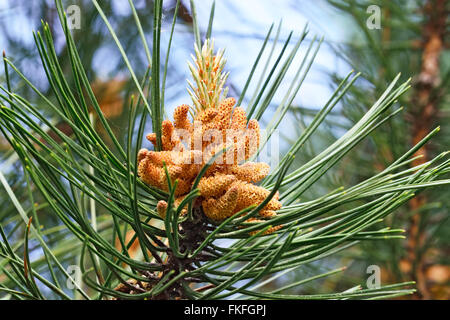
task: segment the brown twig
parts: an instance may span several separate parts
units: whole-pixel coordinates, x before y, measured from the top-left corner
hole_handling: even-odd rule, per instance
[[[425,5],[423,11],[427,20],[424,26],[423,33],[423,48],[421,70],[414,84],[414,93],[412,99],[413,110],[412,143],[414,145],[424,138],[432,128],[437,110],[437,102],[433,94],[440,82],[439,67],[440,57],[444,48],[444,41],[446,26],[446,0],[429,0]],[[420,254],[419,252],[425,240],[425,235],[422,231],[420,209],[426,201],[425,195],[419,195],[410,201],[410,207],[411,211],[415,212],[410,219],[410,224],[408,230],[408,238],[406,263],[407,267],[410,271],[412,277],[417,283],[418,290],[415,297],[416,298],[430,299],[430,294],[426,286],[426,278],[424,274],[424,254]],[[424,146],[416,152],[415,156],[422,155],[422,157],[414,161],[411,165],[416,166],[425,163],[430,159],[428,147]]]

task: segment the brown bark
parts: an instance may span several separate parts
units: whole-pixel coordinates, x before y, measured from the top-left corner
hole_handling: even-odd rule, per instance
[[[191,24],[193,23],[193,19],[189,10],[185,4],[182,2],[184,1],[180,1],[180,3],[178,13],[178,17],[182,19],[186,24]]]
[[[413,110],[412,139],[412,143],[415,144],[425,137],[433,128],[435,117],[438,110],[437,102],[433,94],[440,81],[440,77],[439,73],[440,67],[439,63],[442,52],[445,47],[444,41],[447,15],[446,8],[446,0],[428,0],[424,7],[424,13],[426,20],[423,31],[423,46],[421,70],[414,84],[414,94],[412,98]],[[426,285],[426,279],[424,267],[424,253],[420,254],[418,252],[425,240],[425,235],[420,226],[421,222],[420,208],[426,201],[425,195],[419,195],[410,201],[410,210],[414,213],[410,220],[408,232],[407,255],[405,263],[406,268],[410,270],[412,278],[417,282],[417,287],[418,291],[415,298],[430,299],[431,297]],[[425,146],[417,151],[415,155],[422,155],[422,157],[413,162],[413,166],[422,164],[430,159],[428,148]]]

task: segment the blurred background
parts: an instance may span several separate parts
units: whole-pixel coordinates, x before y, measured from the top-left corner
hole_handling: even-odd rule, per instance
[[[362,76],[296,157],[297,166],[314,156],[349,129],[377,99],[395,76],[401,72],[403,81],[412,77],[412,87],[400,102],[405,108],[401,114],[388,122],[361,143],[311,188],[300,201],[316,198],[341,186],[348,187],[377,173],[408,150],[434,128],[440,125],[441,131],[426,147],[417,152],[422,155],[413,165],[421,163],[450,148],[450,103],[449,2],[444,0],[404,1],[325,0],[311,1],[279,0],[216,0],[213,28],[215,48],[226,48],[229,96],[239,96],[270,27],[275,24],[267,45],[276,53],[282,51],[282,44],[293,30],[292,40],[288,46],[294,46],[306,24],[309,32],[298,53],[301,58],[315,36],[324,38],[322,45],[300,91],[280,126],[281,153],[285,152],[291,141],[295,140],[317,111],[324,106],[342,78],[351,70],[361,72]],[[281,278],[270,286],[280,286],[331,267],[348,266],[344,274],[316,282],[313,287],[303,286],[298,293],[332,292],[358,284],[365,286],[368,266],[375,265],[381,267],[381,284],[412,280],[417,281],[417,293],[405,299],[450,299],[450,226],[449,221],[450,187],[440,187],[421,193],[384,222],[388,226],[404,229],[406,239],[372,242],[359,245]],[[72,30],[79,53],[102,109],[119,138],[123,139],[127,130],[127,103],[132,90],[128,71],[112,38],[93,4],[87,0],[63,0],[65,9],[74,4],[80,8],[80,28]],[[41,19],[49,23],[63,70],[70,70],[64,38],[53,0],[1,0],[0,5],[0,48],[38,88],[53,98],[33,38],[33,32],[41,29]],[[186,90],[186,79],[190,78],[187,62],[193,52],[192,14],[189,0],[180,0],[169,61],[165,100],[166,111],[169,115],[177,105],[192,102]],[[128,2],[121,0],[99,1],[117,34],[138,77],[142,78],[149,64]],[[25,191],[27,185],[20,167],[4,138],[0,137],[1,169],[7,176],[17,195],[24,194],[23,203],[29,201]],[[161,54],[165,58],[177,1],[165,0],[163,16]],[[134,0],[135,6],[150,45],[153,16],[151,0]],[[25,96],[46,112],[45,104],[12,72],[10,76],[15,91]],[[201,32],[205,35],[208,25],[212,0],[196,1],[197,15]],[[0,193],[0,224],[15,219],[15,210],[4,193]],[[41,223],[58,229],[58,222],[46,214],[46,207],[37,196],[29,206],[36,206]],[[294,78],[296,67],[302,60],[296,59],[281,84],[279,92],[285,92]],[[276,94],[261,122],[263,129],[284,96]],[[243,104],[247,104],[260,84],[257,80],[265,69],[258,67]],[[64,232],[55,232],[48,236],[49,243],[59,243],[65,236]],[[270,66],[274,61],[266,61],[269,49],[260,60]],[[21,230],[10,230],[11,236],[20,236]],[[0,83],[6,83],[3,70],[0,74]],[[61,258],[73,259],[67,252],[61,254]],[[62,122],[59,129],[67,129]]]

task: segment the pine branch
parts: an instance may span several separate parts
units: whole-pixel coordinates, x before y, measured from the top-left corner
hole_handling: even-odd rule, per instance
[[[67,54],[72,69],[63,72],[48,25],[43,23],[42,31],[35,34],[36,45],[55,101],[51,100],[25,77],[13,62],[5,57],[4,63],[42,99],[51,113],[70,128],[71,136],[65,134],[27,98],[15,92],[15,82],[0,85],[0,98],[4,105],[0,110],[0,130],[16,153],[34,191],[27,194],[28,204],[34,205],[34,195],[41,195],[48,209],[68,238],[63,244],[58,238],[51,247],[43,237],[56,234],[31,223],[26,211],[4,176],[0,174],[2,184],[19,214],[17,220],[1,228],[0,268],[6,279],[1,281],[0,290],[13,297],[28,299],[71,298],[63,291],[62,282],[71,281],[84,299],[227,299],[239,294],[247,298],[282,299],[316,299],[385,298],[414,293],[410,282],[369,289],[355,287],[345,291],[325,294],[295,295],[284,293],[293,286],[267,291],[260,289],[266,278],[275,279],[285,270],[297,270],[313,262],[332,256],[360,242],[402,238],[402,230],[380,227],[380,222],[423,189],[450,184],[450,180],[441,178],[450,171],[449,154],[443,153],[422,164],[409,168],[414,153],[436,133],[437,129],[379,173],[353,186],[336,190],[310,201],[300,201],[300,196],[364,138],[402,110],[389,111],[409,88],[409,81],[400,84],[398,75],[368,111],[351,129],[312,160],[297,168],[293,168],[294,158],[334,106],[347,94],[356,79],[347,77],[277,166],[260,186],[255,183],[268,174],[267,165],[251,162],[229,165],[235,184],[221,188],[205,179],[214,178],[227,164],[218,167],[217,160],[234,152],[237,144],[249,142],[246,135],[221,145],[198,165],[189,163],[180,170],[175,163],[179,141],[171,140],[174,127],[169,120],[161,121],[164,113],[159,73],[162,69],[160,56],[162,1],[155,1],[152,66],[139,82],[127,55],[101,6],[94,0],[93,4],[103,19],[126,65],[139,96],[130,98],[126,139],[118,140],[100,107],[82,63],[63,13],[61,2],[56,1],[67,44]],[[267,110],[299,51],[306,33],[306,27],[288,54],[288,46],[294,34],[281,44],[282,51],[271,64],[272,53],[278,45],[278,32],[269,59],[263,67],[270,72],[261,78],[250,104],[248,117],[243,108],[233,108],[235,101],[221,92],[224,83],[222,53],[214,54],[210,40],[199,50],[191,71],[196,79],[193,95],[198,104],[192,119],[211,119],[210,124],[222,129],[241,128],[246,134],[251,129],[259,133],[250,137],[260,139],[258,121]],[[290,107],[314,59],[321,41],[315,42],[315,52],[311,43],[277,113],[276,119],[270,126],[271,133],[277,128]],[[146,136],[156,147],[154,151],[140,149],[147,117],[152,119],[154,132]],[[81,271],[81,286],[63,267],[61,259],[67,255]],[[181,105],[174,117],[175,127],[194,125],[187,118],[189,108]],[[46,254],[38,260],[31,261],[31,237],[37,241]],[[341,269],[324,272],[295,283],[295,287],[337,273]],[[20,241],[6,234],[18,221],[25,232]],[[92,122],[92,117],[98,118],[114,149],[109,147]],[[200,49],[202,40],[195,11],[192,7],[196,43]],[[97,225],[92,224],[92,207],[87,203],[95,203]],[[133,15],[139,34],[144,34],[135,11]],[[42,274],[50,269],[56,273],[50,281]],[[260,64],[258,57],[248,79]],[[257,148],[246,155],[246,160],[257,153]],[[42,289],[45,285],[53,294],[48,296]],[[23,256],[15,253],[23,246]],[[203,151],[203,140],[200,147],[192,151]],[[136,242],[140,251],[132,250]]]

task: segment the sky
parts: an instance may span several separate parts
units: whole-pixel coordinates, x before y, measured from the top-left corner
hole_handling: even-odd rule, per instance
[[[276,23],[271,39],[272,41],[278,24],[282,19],[280,38],[281,42],[286,39],[290,31],[294,31],[291,48],[307,23],[310,31],[299,52],[296,60],[286,77],[287,83],[294,76],[296,62],[299,63],[302,55],[305,51],[309,41],[315,35],[324,37],[324,42],[316,58],[312,69],[305,82],[296,102],[306,106],[319,107],[327,101],[327,94],[331,92],[324,72],[335,72],[346,73],[345,66],[336,56],[327,45],[328,42],[344,41],[346,34],[337,13],[333,12],[324,0],[312,1],[279,0],[275,2],[270,0],[217,0],[213,28],[213,35],[217,48],[225,48],[228,62],[226,67],[231,73],[230,78],[235,86],[242,88],[266,34],[271,24]],[[0,19],[6,22],[10,31],[29,44],[33,42],[32,31],[37,27],[28,21],[14,1],[8,0],[1,0],[0,5]],[[193,51],[192,44],[187,43],[191,38],[186,39],[186,28],[179,24],[175,29],[172,53],[175,58],[170,61],[181,64],[177,69],[183,71],[186,78],[190,77],[186,62]],[[207,28],[212,0],[197,1],[197,12],[200,28],[204,32]],[[111,52],[99,51],[97,55],[96,63],[100,76],[106,77],[111,71],[105,60],[113,58],[119,59],[119,54],[111,56]],[[127,0],[111,0],[116,12],[127,16],[131,12]],[[163,27],[162,40],[167,42],[170,31],[170,20]],[[0,34],[0,48],[5,49],[6,45],[4,35]],[[36,5],[47,0],[30,0],[31,5]],[[173,1],[164,1],[169,5],[173,5]],[[180,97],[174,103],[180,101],[186,97]],[[185,5],[189,6],[189,1],[184,0]],[[69,6],[71,1],[63,1]],[[147,41],[151,41],[150,33]],[[276,50],[281,50],[281,44]],[[178,50],[181,46],[185,50]]]
[[[328,43],[344,42],[348,34],[341,17],[327,5],[325,0],[310,1],[280,0],[216,0],[213,28],[213,35],[216,49],[224,48],[227,61],[225,70],[230,72],[229,82],[238,88],[243,88],[269,28],[271,24],[275,24],[267,47],[247,92],[243,107],[251,100],[272,45],[278,26],[280,26],[279,42],[274,50],[274,55],[268,65],[270,70],[288,35],[292,31],[292,39],[283,58],[287,57],[307,24],[309,32],[306,38],[302,43],[286,75],[262,120],[263,124],[269,122],[275,109],[282,100],[291,83],[311,41],[315,37],[324,39],[313,64],[299,92],[293,101],[293,105],[317,109],[323,107],[334,91],[328,74],[335,72],[341,75],[347,74],[351,69],[335,55]],[[187,64],[193,51],[193,37],[190,30],[183,24],[176,24],[169,65],[177,70],[175,85],[167,87],[166,111],[169,116],[175,107],[181,104],[192,102],[185,88],[187,84],[186,79],[191,79]],[[22,40],[31,44],[33,40],[32,32],[36,27],[22,14],[23,10],[10,0],[1,0],[0,5],[0,17],[10,30]],[[93,63],[99,77],[106,78],[116,70],[112,61],[121,59],[119,51],[114,46],[97,51]],[[213,0],[196,0],[196,7],[200,30],[204,33],[208,26],[210,11]],[[112,0],[115,13],[119,16],[132,14],[127,0]],[[290,117],[285,117],[280,126],[285,134],[298,133],[298,124]],[[171,25],[171,18],[164,19],[161,38],[163,49],[167,46]],[[35,6],[47,0],[31,0],[30,5]],[[0,49],[4,49],[4,35],[0,33]],[[151,44],[151,30],[146,30],[147,40]],[[173,6],[174,2],[165,0],[166,7]],[[63,2],[67,7],[73,3],[68,0]],[[189,1],[183,0],[184,4],[189,8]],[[140,9],[145,13],[145,6]]]
[[[281,49],[283,40],[287,38],[289,32],[293,31],[293,40],[288,48],[292,48],[307,23],[310,31],[305,41],[301,46],[293,65],[287,73],[285,84],[289,84],[289,79],[293,79],[296,69],[309,44],[314,35],[324,36],[325,41],[342,41],[344,32],[339,32],[337,17],[323,8],[328,8],[323,1],[299,1],[307,5],[303,6],[295,5],[296,1],[286,0],[276,1],[262,0],[248,0],[244,1],[234,0],[218,0],[216,6],[213,28],[213,35],[217,48],[226,48],[227,68],[231,73],[230,77],[235,85],[242,89],[270,25],[275,22],[272,40],[278,24],[282,19],[280,38],[280,44],[277,49],[278,53]],[[328,81],[324,72],[345,72],[344,64],[337,60],[336,56],[325,43],[321,47],[311,71],[306,79],[299,95],[295,102],[300,103],[306,106],[317,107],[323,106],[331,92]],[[197,4],[197,12],[201,31],[207,29],[212,0],[201,1],[201,6]],[[334,26],[322,21],[333,21],[336,19]],[[282,85],[280,93],[285,92]],[[187,71],[187,67],[183,68]]]
[[[275,1],[265,0],[248,0],[244,1],[234,0],[218,0],[216,4],[213,28],[213,34],[217,48],[226,48],[226,55],[228,60],[226,68],[231,72],[230,77],[233,84],[240,88],[244,86],[246,80],[268,30],[271,24],[275,23],[271,39],[273,40],[276,29],[281,20],[281,32],[275,56],[280,52],[284,41],[288,37],[289,32],[293,31],[293,39],[287,50],[291,50],[307,24],[309,31],[281,85],[273,99],[273,103],[263,118],[266,122],[270,121],[274,110],[282,100],[286,91],[290,85],[310,43],[314,36],[324,39],[312,66],[292,105],[318,109],[324,106],[334,91],[334,87],[330,86],[329,74],[335,72],[341,75],[346,74],[352,69],[338,58],[327,43],[345,42],[347,34],[342,30],[340,17],[323,1],[306,1],[284,0]],[[197,12],[201,31],[207,29],[212,0],[207,0],[198,5]],[[279,128],[284,135],[291,136],[294,131],[298,134],[298,123],[291,117],[285,117]],[[267,54],[262,59],[254,79],[258,79]],[[253,87],[251,84],[247,97],[251,96]],[[269,65],[272,66],[274,58]],[[266,54],[271,50],[266,49]]]

